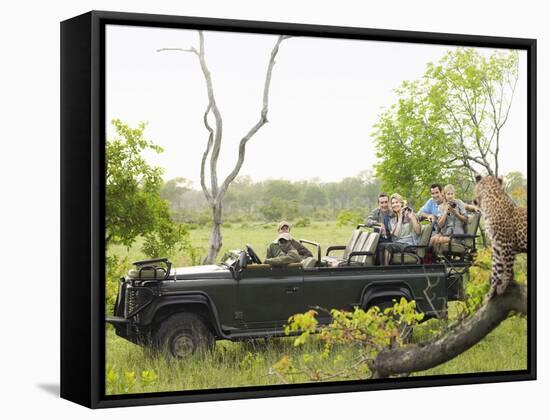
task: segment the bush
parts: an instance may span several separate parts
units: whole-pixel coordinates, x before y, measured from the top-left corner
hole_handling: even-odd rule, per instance
[[[200,212],[197,216],[196,223],[201,227],[211,223],[212,219],[212,214],[208,211],[202,211],[204,212]]]
[[[340,227],[347,225],[356,225],[361,224],[363,220],[361,216],[358,212],[354,211],[342,210],[338,213],[337,220],[337,226]]]
[[[334,212],[328,209],[323,208],[319,208],[311,214],[311,217],[315,220],[322,221],[333,220],[335,215],[334,216]]]
[[[298,219],[294,225],[294,227],[307,227],[311,225],[311,221],[309,218],[306,217]]]
[[[119,282],[119,278],[125,275],[130,265],[128,257],[120,258],[115,255],[107,255],[106,260],[106,285],[105,308],[106,314],[113,314],[114,305],[117,297]]]
[[[241,223],[245,220],[244,219],[242,216],[236,215],[232,215],[234,216],[230,216],[226,217],[226,220],[231,223]]]

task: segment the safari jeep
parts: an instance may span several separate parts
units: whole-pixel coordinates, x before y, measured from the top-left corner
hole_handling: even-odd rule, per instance
[[[121,278],[113,316],[109,316],[105,319],[115,327],[117,335],[139,345],[148,345],[166,352],[170,357],[184,357],[198,350],[210,348],[219,339],[236,340],[284,336],[284,326],[291,315],[304,312],[314,307],[351,310],[355,307],[366,308],[391,304],[392,300],[403,298],[416,301],[417,309],[425,314],[425,318],[446,316],[447,302],[463,298],[463,276],[467,271],[475,251],[475,230],[453,240],[447,249],[440,250],[439,256],[428,261],[427,246],[432,229],[431,225],[423,226],[420,244],[395,255],[389,266],[375,265],[379,233],[364,231],[359,224],[346,245],[328,247],[325,256],[321,256],[321,247],[316,243],[304,240],[300,241],[316,247],[317,257],[306,264],[297,263],[277,268],[263,263],[250,245],[227,253],[220,264],[175,268],[166,258],[135,262],[127,276]],[[320,312],[320,323],[330,323],[329,317]],[[335,251],[344,252],[339,257],[331,256]]]

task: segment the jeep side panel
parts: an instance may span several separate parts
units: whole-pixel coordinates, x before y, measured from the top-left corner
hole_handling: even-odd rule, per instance
[[[387,299],[403,297],[416,300],[419,311],[431,313],[438,313],[446,308],[447,297],[444,266],[435,265],[423,267],[417,266],[389,266],[324,268],[304,271],[304,295],[305,307],[319,306],[325,309],[352,309],[354,305],[365,308],[374,299]]]
[[[255,266],[249,266],[244,270],[238,285],[238,304],[235,310],[236,316],[241,318],[241,326],[246,329],[282,327],[291,315],[304,311],[303,298],[303,276],[301,266],[281,267],[271,267],[267,265]]]

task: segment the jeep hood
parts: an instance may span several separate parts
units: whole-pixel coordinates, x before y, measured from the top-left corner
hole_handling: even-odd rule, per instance
[[[195,279],[218,278],[232,278],[231,272],[227,267],[220,265],[202,265],[204,266],[180,267],[171,270],[171,275],[170,273],[169,279],[181,280],[188,279]]]

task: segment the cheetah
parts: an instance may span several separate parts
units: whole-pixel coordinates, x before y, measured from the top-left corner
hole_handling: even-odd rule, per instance
[[[491,278],[491,288],[488,295],[489,299],[504,292],[510,283],[514,281],[513,268],[516,254],[528,251],[527,208],[518,207],[504,191],[502,185],[502,179],[490,176],[475,175],[476,182],[474,190],[474,203],[480,207],[483,215],[492,246],[493,260]]]

